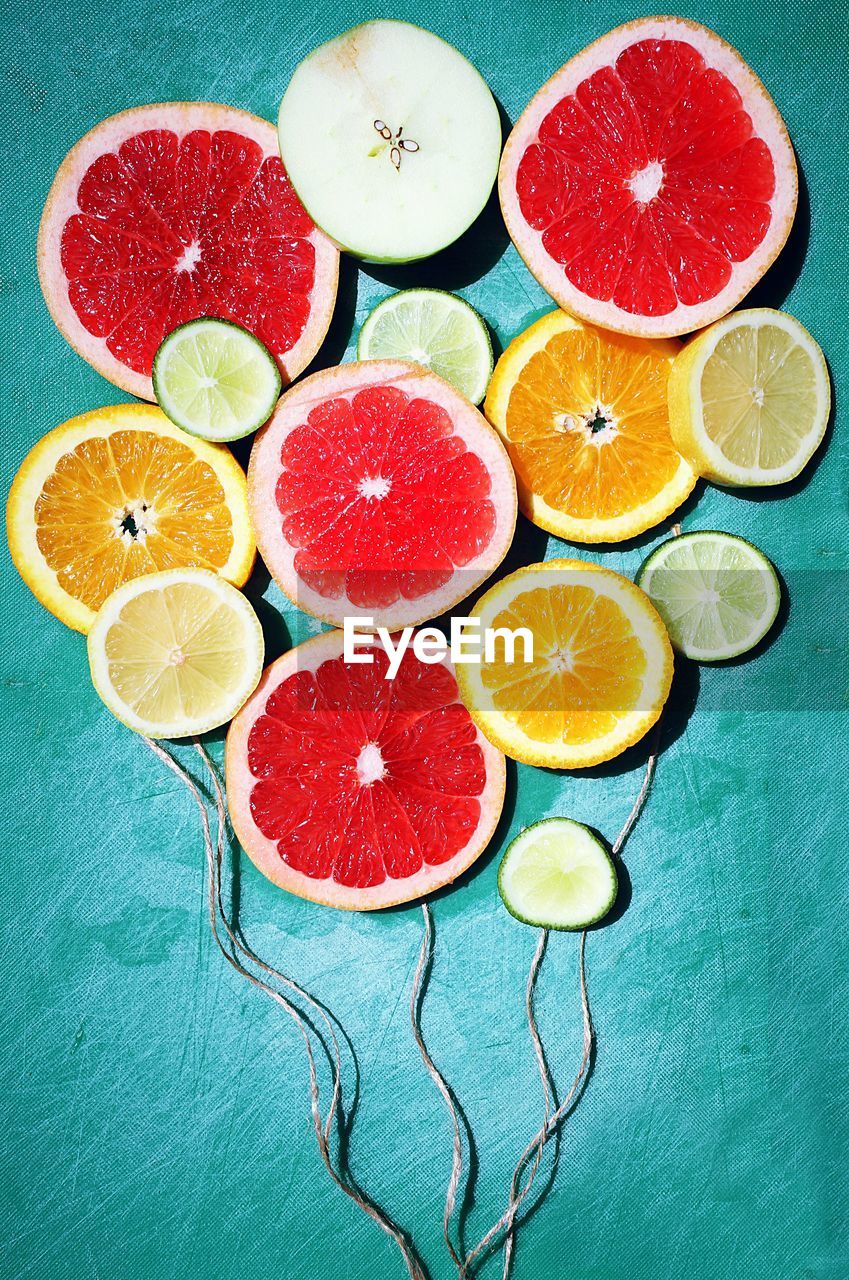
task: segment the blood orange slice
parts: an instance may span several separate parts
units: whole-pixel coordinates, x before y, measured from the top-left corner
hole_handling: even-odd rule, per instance
[[[512,539],[516,516],[515,478],[504,446],[481,414],[442,379],[409,362],[384,360],[350,364],[317,373],[288,392],[253,445],[248,482],[251,517],[263,559],[279,586],[299,607],[325,621],[341,626],[344,618],[369,616],[390,629],[420,623],[452,608],[490,575],[501,561]]]
[[[204,315],[235,321],[255,334],[274,354],[287,382],[303,370],[316,352],[327,329],[335,300],[338,274],[338,251],[307,215],[293,191],[280,160],[274,126],[244,111],[208,103],[167,103],[135,108],[104,120],[73,147],[58,170],[46,202],[39,233],[38,260],[42,290],[54,320],[71,345],[108,380],[143,399],[154,400],[150,374],[153,358],[162,339],[178,325]]]
[[[389,906],[427,894],[452,881],[475,861],[490,840],[503,807],[505,757],[482,736],[461,702],[449,660],[425,665],[408,647],[394,680],[386,680],[387,659],[375,649],[373,665],[347,665],[342,658],[343,638],[339,631],[325,633],[295,648],[266,669],[261,684],[232,722],[226,744],[226,780],[231,819],[239,840],[260,871],[278,885],[302,897],[338,908],[364,910]]]
[[[796,208],[798,181],[793,151],[783,121],[762,84],[733,48],[703,26],[676,17],[641,18],[612,31],[571,59],[537,93],[516,124],[503,154],[499,180],[500,200],[511,237],[534,275],[564,310],[604,327],[633,335],[674,336],[702,327],[730,311],[756,283],[786,241]]]

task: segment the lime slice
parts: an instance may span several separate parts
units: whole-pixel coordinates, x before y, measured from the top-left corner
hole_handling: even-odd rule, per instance
[[[673,362],[669,384],[670,427],[676,446],[701,475],[717,483],[740,487],[784,483],[799,474],[821,443],[827,427],[831,402],[830,379],[823,353],[808,331],[792,316],[772,309],[753,309],[732,313],[702,332],[684,346]]]
[[[478,313],[464,301],[451,293],[429,289],[412,289],[391,295],[373,310],[362,326],[358,341],[359,360],[398,358],[412,361],[428,368],[451,384],[475,405],[484,399],[493,368],[493,352],[487,328]]]
[[[131,729],[150,737],[183,737],[202,733],[230,721],[255,689],[263,672],[264,644],[261,626],[248,600],[230,584],[208,570],[175,569],[140,577],[121,586],[104,602],[88,636],[88,655],[94,687],[110,711]]]
[[[717,531],[704,531],[681,535],[661,545],[645,560],[636,580],[652,601],[665,622],[674,648],[696,661],[719,661],[744,654],[758,643],[774,623],[780,604],[780,584],[772,564],[757,548],[741,538]]]
[[[273,356],[257,338],[236,324],[219,319],[201,318],[179,326],[164,339],[154,358],[152,376],[154,391],[160,407],[175,425],[192,434],[217,442],[235,440],[254,432],[267,421],[274,409],[281,390],[281,376]]]
[[[610,909],[616,897],[617,879],[613,861],[604,846],[587,827],[570,819],[557,817],[537,822],[520,833],[512,842],[505,853],[498,874],[499,891],[507,909],[523,923],[558,930],[582,929],[601,919]]]

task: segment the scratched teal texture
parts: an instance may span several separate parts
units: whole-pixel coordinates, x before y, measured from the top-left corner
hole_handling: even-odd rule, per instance
[[[784,572],[791,598],[778,635],[750,664],[725,670],[679,668],[653,795],[625,853],[623,900],[612,922],[589,936],[587,969],[599,1047],[588,1088],[546,1170],[547,1195],[519,1233],[516,1276],[526,1280],[839,1280],[849,1275],[846,1212],[847,981],[846,698],[846,439],[839,413],[825,454],[790,493],[753,496],[702,488],[684,511],[684,527],[735,530],[759,544]],[[396,1248],[333,1187],[320,1166],[309,1124],[303,1046],[286,1018],[227,968],[208,936],[197,812],[175,778],[103,708],[90,687],[83,641],[41,610],[2,553],[1,1069],[0,1272],[11,1280],[401,1280]],[[6,148],[2,224],[2,443],[4,487],[31,444],[65,417],[123,398],[65,345],[41,301],[35,270],[36,223],[54,171],[70,145],[101,117],[144,101],[218,99],[272,118],[295,63],[319,41],[386,8],[344,0],[296,5],[292,0],[126,0],[4,4],[0,41]],[[502,910],[495,888],[499,852],[523,823],[567,813],[614,837],[633,802],[647,753],[641,746],[610,766],[579,776],[512,767],[505,821],[472,875],[434,903],[438,949],[423,1016],[429,1044],[464,1106],[477,1140],[477,1175],[464,1223],[470,1245],[502,1210],[514,1159],[540,1120],[542,1100],[523,1019],[522,990],[536,937]],[[417,907],[375,915],[343,915],[287,897],[242,863],[241,923],[256,949],[309,984],[342,1018],[357,1052],[361,1090],[348,1154],[355,1176],[414,1236],[433,1280],[452,1275],[438,1223],[451,1154],[448,1121],[411,1041],[406,1004],[421,927]],[[683,7],[737,45],[771,89],[797,148],[805,181],[797,229],[784,258],[757,293],[758,302],[786,306],[818,336],[832,364],[838,400],[849,379],[846,309],[847,11],[820,3],[724,1]],[[555,67],[609,27],[649,11],[638,5],[520,0],[397,0],[390,13],[431,27],[473,58],[512,120]],[[473,235],[434,264],[389,270],[344,265],[339,308],[322,361],[350,358],[358,326],[374,303],[395,288],[420,282],[455,289],[481,310],[502,345],[547,306],[491,209]],[[561,1090],[572,1079],[581,1049],[575,936],[553,938],[538,989],[539,1018]],[[260,605],[273,653],[310,630],[259,571],[249,591]],[[589,557],[631,574],[665,531]],[[511,564],[562,553],[562,547],[521,521]]]

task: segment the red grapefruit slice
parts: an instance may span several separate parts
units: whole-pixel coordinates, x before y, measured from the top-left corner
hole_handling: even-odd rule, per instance
[[[162,339],[177,325],[204,315],[233,320],[254,333],[274,354],[287,382],[303,370],[316,352],[327,329],[335,301],[339,252],[303,210],[282,167],[274,126],[246,112],[209,103],[169,103],[134,108],[102,121],[73,147],[58,170],[46,202],[39,233],[38,264],[42,290],[53,319],[73,348],[107,379],[142,399],[154,400],[150,375],[153,357]]]
[[[231,723],[226,746],[227,795],[234,829],[247,854],[266,877],[296,895],[338,908],[368,911],[418,898],[454,880],[476,860],[491,838],[503,807],[505,757],[484,738],[460,701],[450,661],[425,665],[408,647],[394,680],[384,679],[388,661],[381,650],[375,650],[373,665],[349,665],[342,658],[343,634],[327,632],[295,648],[267,668],[258,689]]]
[[[567,62],[537,93],[512,130],[501,162],[499,193],[510,236],[535,277],[566,311],[608,329],[640,336],[674,336],[705,326],[729,312],[756,283],[786,242],[796,208],[798,184],[794,155],[784,123],[762,84],[733,48],[704,27],[677,17],[640,19],[612,31]]]
[[[441,378],[405,361],[378,360],[343,365],[311,376],[283,396],[270,422],[257,436],[251,456],[248,483],[251,516],[262,557],[281,589],[299,608],[340,627],[345,617],[370,617],[390,630],[419,623],[450,609],[479,586],[500,563],[512,539],[517,514],[514,472],[500,439],[478,411]]]

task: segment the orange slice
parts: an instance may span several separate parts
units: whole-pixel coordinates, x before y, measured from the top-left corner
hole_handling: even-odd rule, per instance
[[[26,457],[12,485],[7,506],[7,532],[12,559],[25,582],[44,606],[74,630],[88,632],[100,607],[115,588],[142,575],[166,569],[195,568],[210,569],[239,587],[247,580],[256,553],[248,516],[245,474],[228,449],[188,436],[170,423],[160,409],[145,405],[121,405],[97,410],[66,421],[42,438]]]
[[[471,615],[480,619],[481,635],[488,629],[529,630],[533,638],[532,658],[519,640],[511,657],[503,638],[497,638],[490,658],[456,665],[462,700],[485,736],[509,756],[525,763],[558,768],[584,768],[612,758],[640,739],[658,719],[669,692],[673,668],[672,650],[664,624],[646,595],[629,580],[610,570],[578,560],[557,559],[522,568],[500,581],[480,598]]]
[[[521,509],[534,523],[564,539],[579,543],[616,542],[635,536],[661,521],[679,506],[695,486],[696,474],[675,448],[670,431],[667,406],[667,388],[671,363],[681,346],[677,341],[643,339],[607,333],[556,311],[540,319],[512,342],[497,363],[486,400],[484,412],[506,442],[517,476]]]

